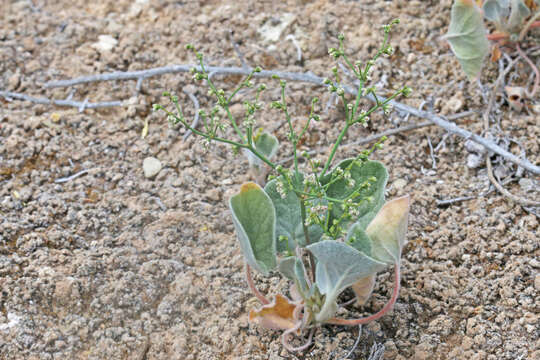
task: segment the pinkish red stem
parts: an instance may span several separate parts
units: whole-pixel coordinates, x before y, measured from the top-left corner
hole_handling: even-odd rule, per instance
[[[380,311],[370,316],[364,318],[356,319],[346,319],[332,318],[326,321],[326,323],[338,325],[347,325],[352,326],[356,325],[365,324],[378,319],[384,315],[391,310],[397,299],[399,295],[400,285],[400,265],[396,263],[395,270],[395,280],[393,292],[392,297]]]
[[[251,270],[250,266],[246,263],[245,269],[246,277],[247,282],[250,288],[253,293],[258,299],[262,304],[267,305],[265,304],[270,304],[270,301],[257,289],[255,285],[251,274]]]
[[[487,36],[488,40],[495,41],[497,41],[509,38],[509,34],[503,33],[497,33],[488,34]],[[540,27],[540,21],[534,21],[527,29],[527,31],[533,28],[535,28]]]

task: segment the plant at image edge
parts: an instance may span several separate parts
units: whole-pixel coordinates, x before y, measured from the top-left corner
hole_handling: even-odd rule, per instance
[[[448,32],[445,37],[449,43],[454,54],[457,58],[467,76],[472,79],[478,77],[481,71],[484,59],[490,52],[490,40],[496,42],[493,48],[493,59],[500,57],[500,47],[516,48],[523,58],[522,51],[519,45],[524,39],[530,29],[540,27],[540,0],[454,0],[451,12],[451,20]],[[484,22],[484,18],[495,26],[496,31],[488,35]]]
[[[196,52],[191,44],[186,47],[195,52],[200,65],[192,70],[195,80],[204,80],[210,88],[209,93],[217,98],[216,104],[210,112],[200,111],[202,130],[192,128],[185,118],[176,96],[166,93],[176,107],[176,114],[159,105],[154,105],[155,110],[164,110],[173,124],[180,124],[209,143],[215,141],[226,143],[245,153],[256,175],[264,174],[263,167],[268,166],[273,172],[264,188],[253,182],[243,183],[239,193],[231,197],[229,204],[238,238],[246,263],[246,276],[250,288],[262,304],[260,308],[249,311],[249,321],[266,328],[283,330],[282,343],[289,351],[299,351],[307,348],[317,327],[323,324],[354,325],[363,324],[381,317],[393,307],[399,292],[401,251],[405,243],[409,208],[409,196],[403,197],[385,203],[384,194],[388,173],[380,162],[369,160],[369,155],[382,146],[383,138],[372,147],[331,167],[335,155],[349,128],[355,125],[367,125],[370,115],[379,109],[388,114],[391,110],[390,101],[400,95],[408,95],[411,90],[404,86],[382,101],[376,96],[374,87],[365,87],[369,72],[380,56],[393,54],[393,50],[388,40],[392,25],[397,24],[397,20],[384,27],[384,41],[375,56],[364,64],[350,61],[345,52],[343,35],[339,35],[339,47],[328,52],[335,59],[342,59],[359,81],[357,97],[350,98],[345,94],[336,66],[332,70],[335,80],[324,79],[329,91],[336,94],[344,104],[345,120],[339,136],[331,147],[328,159],[324,163],[318,163],[305,152],[298,154],[297,147],[312,121],[319,121],[319,116],[314,113],[317,99],[313,99],[308,121],[299,133],[294,129],[286,101],[286,82],[278,78],[281,89],[281,99],[269,105],[283,113],[288,123],[288,138],[292,144],[293,167],[289,170],[272,161],[279,147],[277,137],[255,128],[255,115],[262,107],[259,101],[260,94],[267,87],[263,84],[256,88],[255,101],[244,101],[246,111],[242,124],[237,123],[229,108],[232,99],[241,89],[253,87],[252,79],[262,69],[256,68],[229,95],[217,88],[206,72],[202,54]],[[376,273],[389,266],[395,266],[395,282],[392,297],[379,313],[360,319],[342,319],[334,317],[339,309],[338,296],[349,287],[355,292],[357,304],[364,304],[370,296],[375,283]],[[290,298],[281,294],[274,295],[269,299],[256,289],[251,273],[251,268],[265,275],[276,270],[291,281]],[[294,348],[290,343],[292,335],[300,335],[309,330],[308,341],[303,345]],[[360,110],[361,100],[367,94],[372,94],[377,102],[366,110]],[[239,139],[227,139],[225,130],[230,125]],[[302,157],[310,170],[306,173],[300,171],[299,161]]]

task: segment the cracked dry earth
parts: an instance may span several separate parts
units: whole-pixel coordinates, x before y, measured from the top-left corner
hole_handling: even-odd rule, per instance
[[[399,16],[401,23],[391,37],[396,53],[377,64],[372,79],[382,93],[405,82],[415,90],[405,102],[418,107],[426,99],[434,111],[446,115],[467,110],[483,110],[483,100],[477,85],[466,80],[441,37],[448,27],[451,1],[301,1],[127,1],[20,1],[0,0],[0,89],[32,95],[93,101],[127,100],[127,106],[85,111],[0,99],[0,359],[342,359],[353,346],[359,329],[327,325],[317,332],[313,346],[301,354],[292,355],[283,350],[277,333],[248,325],[246,313],[255,303],[244,282],[243,261],[225,202],[248,178],[246,161],[220,145],[208,150],[193,137],[182,142],[183,129],[169,127],[162,114],[151,112],[151,103],[167,101],[159,95],[165,90],[176,90],[191,117],[195,110],[182,88],[194,92],[203,107],[213,105],[205,89],[194,84],[186,73],[146,79],[137,94],[134,81],[96,83],[44,91],[44,82],[104,72],[135,70],[194,61],[182,46],[188,42],[196,44],[211,65],[236,66],[241,65],[232,43],[236,42],[248,65],[329,76],[328,47],[335,47],[338,33],[346,33],[349,56],[359,60],[373,54],[381,39],[380,26]],[[392,312],[363,328],[360,342],[348,359],[367,359],[372,345],[385,346],[384,359],[459,359],[492,360],[540,359],[539,318],[540,275],[538,218],[494,192],[475,199],[437,208],[436,200],[483,193],[489,187],[485,168],[468,169],[464,141],[434,126],[391,137],[374,158],[386,163],[390,173],[387,199],[408,193],[413,198],[407,244],[403,255],[401,296]],[[336,135],[343,115],[322,88],[302,83],[289,83],[288,94],[295,124],[302,124],[314,94],[331,107],[320,109],[322,121],[317,123],[302,147],[323,151]],[[539,164],[538,113],[515,113],[502,101],[496,112],[502,131],[522,144],[530,161]],[[365,307],[344,309],[343,316],[363,316],[379,310],[392,292],[392,276],[390,271],[380,273],[374,295]],[[419,120],[396,114],[390,117],[374,116],[368,129],[353,128],[345,142]],[[538,179],[527,175],[506,187],[516,194],[538,199]],[[285,142],[286,131],[279,113],[265,110],[258,121]],[[146,178],[141,165],[146,157],[157,157],[163,166],[155,177]],[[270,294],[285,286],[277,277],[255,279],[262,290]],[[483,131],[479,114],[457,120],[460,126],[477,133]],[[491,85],[497,75],[495,65],[489,64],[481,81]],[[230,90],[239,77],[216,76],[218,85]],[[529,75],[525,63],[516,66],[516,84]],[[364,148],[349,145],[338,156],[348,158]],[[254,94],[242,93],[231,110],[241,117],[242,99]],[[54,182],[84,170],[88,172],[65,182]],[[265,102],[277,98],[276,89],[266,92]],[[291,34],[302,50],[300,61],[295,44],[286,38]],[[145,121],[149,122],[148,137],[140,138]],[[278,86],[268,78],[269,89]],[[430,142],[436,149],[430,157]]]

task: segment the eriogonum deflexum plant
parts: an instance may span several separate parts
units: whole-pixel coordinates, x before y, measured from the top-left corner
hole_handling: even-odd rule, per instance
[[[499,46],[508,46],[519,49],[519,43],[522,42],[528,31],[533,28],[540,27],[540,0],[454,0],[451,13],[451,21],[446,38],[450,44],[452,50],[469,78],[475,78],[479,76],[484,60],[490,51],[490,40],[495,42],[495,50],[499,52]],[[493,24],[495,32],[488,34],[484,22],[484,18]]]
[[[229,203],[240,246],[245,257],[247,282],[263,306],[250,312],[249,321],[267,328],[284,330],[281,341],[288,350],[301,350],[309,346],[315,329],[323,324],[356,325],[377,319],[390,310],[398,297],[399,288],[401,251],[404,245],[409,209],[409,196],[385,202],[384,195],[388,174],[381,162],[368,160],[371,153],[382,146],[383,138],[371,148],[333,166],[333,160],[343,139],[351,127],[366,124],[375,111],[389,112],[391,100],[401,95],[407,96],[411,90],[404,86],[382,101],[376,96],[374,87],[366,87],[370,70],[381,56],[393,54],[389,39],[390,29],[398,20],[384,26],[384,40],[374,57],[365,63],[351,61],[345,52],[344,37],[339,35],[339,48],[330,48],[329,53],[335,59],[342,59],[358,79],[359,87],[356,96],[350,98],[344,90],[336,67],[332,69],[334,80],[325,79],[328,90],[340,98],[344,106],[345,119],[341,123],[342,128],[324,163],[318,163],[305,152],[299,153],[299,142],[309,129],[311,121],[319,121],[319,116],[315,114],[317,99],[313,99],[310,113],[305,125],[298,132],[293,125],[286,98],[286,81],[279,79],[281,98],[269,106],[282,112],[288,124],[288,138],[292,144],[292,166],[289,170],[273,161],[278,149],[277,137],[256,128],[257,113],[263,106],[258,102],[265,85],[256,86],[255,101],[245,101],[245,115],[241,123],[234,118],[229,107],[233,98],[241,89],[253,87],[252,79],[261,69],[256,67],[230,95],[217,88],[206,71],[202,54],[195,52],[200,64],[193,72],[195,79],[204,80],[217,100],[214,108],[209,112],[200,111],[202,129],[194,129],[184,116],[177,97],[167,94],[176,107],[175,114],[158,105],[154,108],[166,111],[171,122],[180,124],[209,142],[217,141],[229,144],[245,152],[258,177],[267,165],[273,173],[264,188],[253,182],[243,183],[239,193],[231,197]],[[376,273],[390,266],[395,266],[395,284],[391,299],[378,313],[362,319],[342,319],[336,317],[339,296],[346,288],[352,288],[360,305],[366,302],[374,286]],[[251,268],[265,275],[276,270],[291,281],[290,298],[279,293],[268,298],[257,290],[252,277]],[[291,335],[300,335],[305,331],[309,332],[309,338],[304,345],[294,348],[290,343]],[[362,110],[362,97],[371,93],[377,100],[373,106]],[[231,125],[237,138],[230,140],[224,128]],[[301,172],[300,162],[306,165],[307,171]]]

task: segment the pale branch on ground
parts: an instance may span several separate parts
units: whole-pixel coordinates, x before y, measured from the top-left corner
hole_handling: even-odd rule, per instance
[[[522,206],[540,207],[540,202],[538,201],[530,200],[513,194],[504,188],[494,176],[490,155],[488,152],[486,155],[486,163],[488,178],[495,188],[505,197]],[[493,106],[494,106],[496,94],[506,75],[513,67],[517,63],[517,59],[510,62],[510,63],[505,69],[501,69],[500,73],[494,85],[485,110],[483,114],[483,122],[484,130],[487,134],[490,130],[489,120]]]
[[[535,174],[540,175],[540,167],[533,164],[526,159],[522,159],[502,148],[492,141],[463,129],[439,116],[432,113],[414,108],[396,101],[391,101],[391,105],[396,109],[410,114],[417,117],[426,119],[444,129],[465,139],[469,139],[483,146],[488,150],[495,153],[525,169]],[[173,65],[168,66],[139,71],[127,72],[116,72],[87,76],[66,80],[52,81],[45,84],[46,88],[66,87],[93,82],[119,80],[138,80],[161,75],[173,73],[189,72],[193,67],[198,71],[203,71],[199,66],[189,65]],[[310,73],[299,73],[263,70],[261,72],[252,74],[255,77],[267,78],[275,75],[285,80],[298,81],[310,83],[317,85],[324,85],[324,79]],[[207,66],[206,71],[210,73],[223,74],[249,75],[253,69],[249,68],[229,67],[221,67]],[[344,90],[351,94],[357,94],[356,88],[350,86],[345,86]],[[372,101],[377,101],[371,93],[366,97]],[[386,99],[383,97],[378,97],[381,102]]]
[[[32,102],[32,103],[48,105],[53,105],[69,107],[74,107],[78,108],[81,113],[84,109],[88,109],[123,106],[124,102],[122,101],[115,101],[105,102],[91,103],[86,100],[81,102],[65,99],[67,100],[58,100],[46,98],[39,98],[20,93],[4,91],[0,91],[0,96],[4,98],[9,101],[14,99]]]
[[[54,182],[57,183],[64,183],[79,177],[88,173],[90,171],[86,169],[83,170],[78,172],[70,176],[56,179]]]

